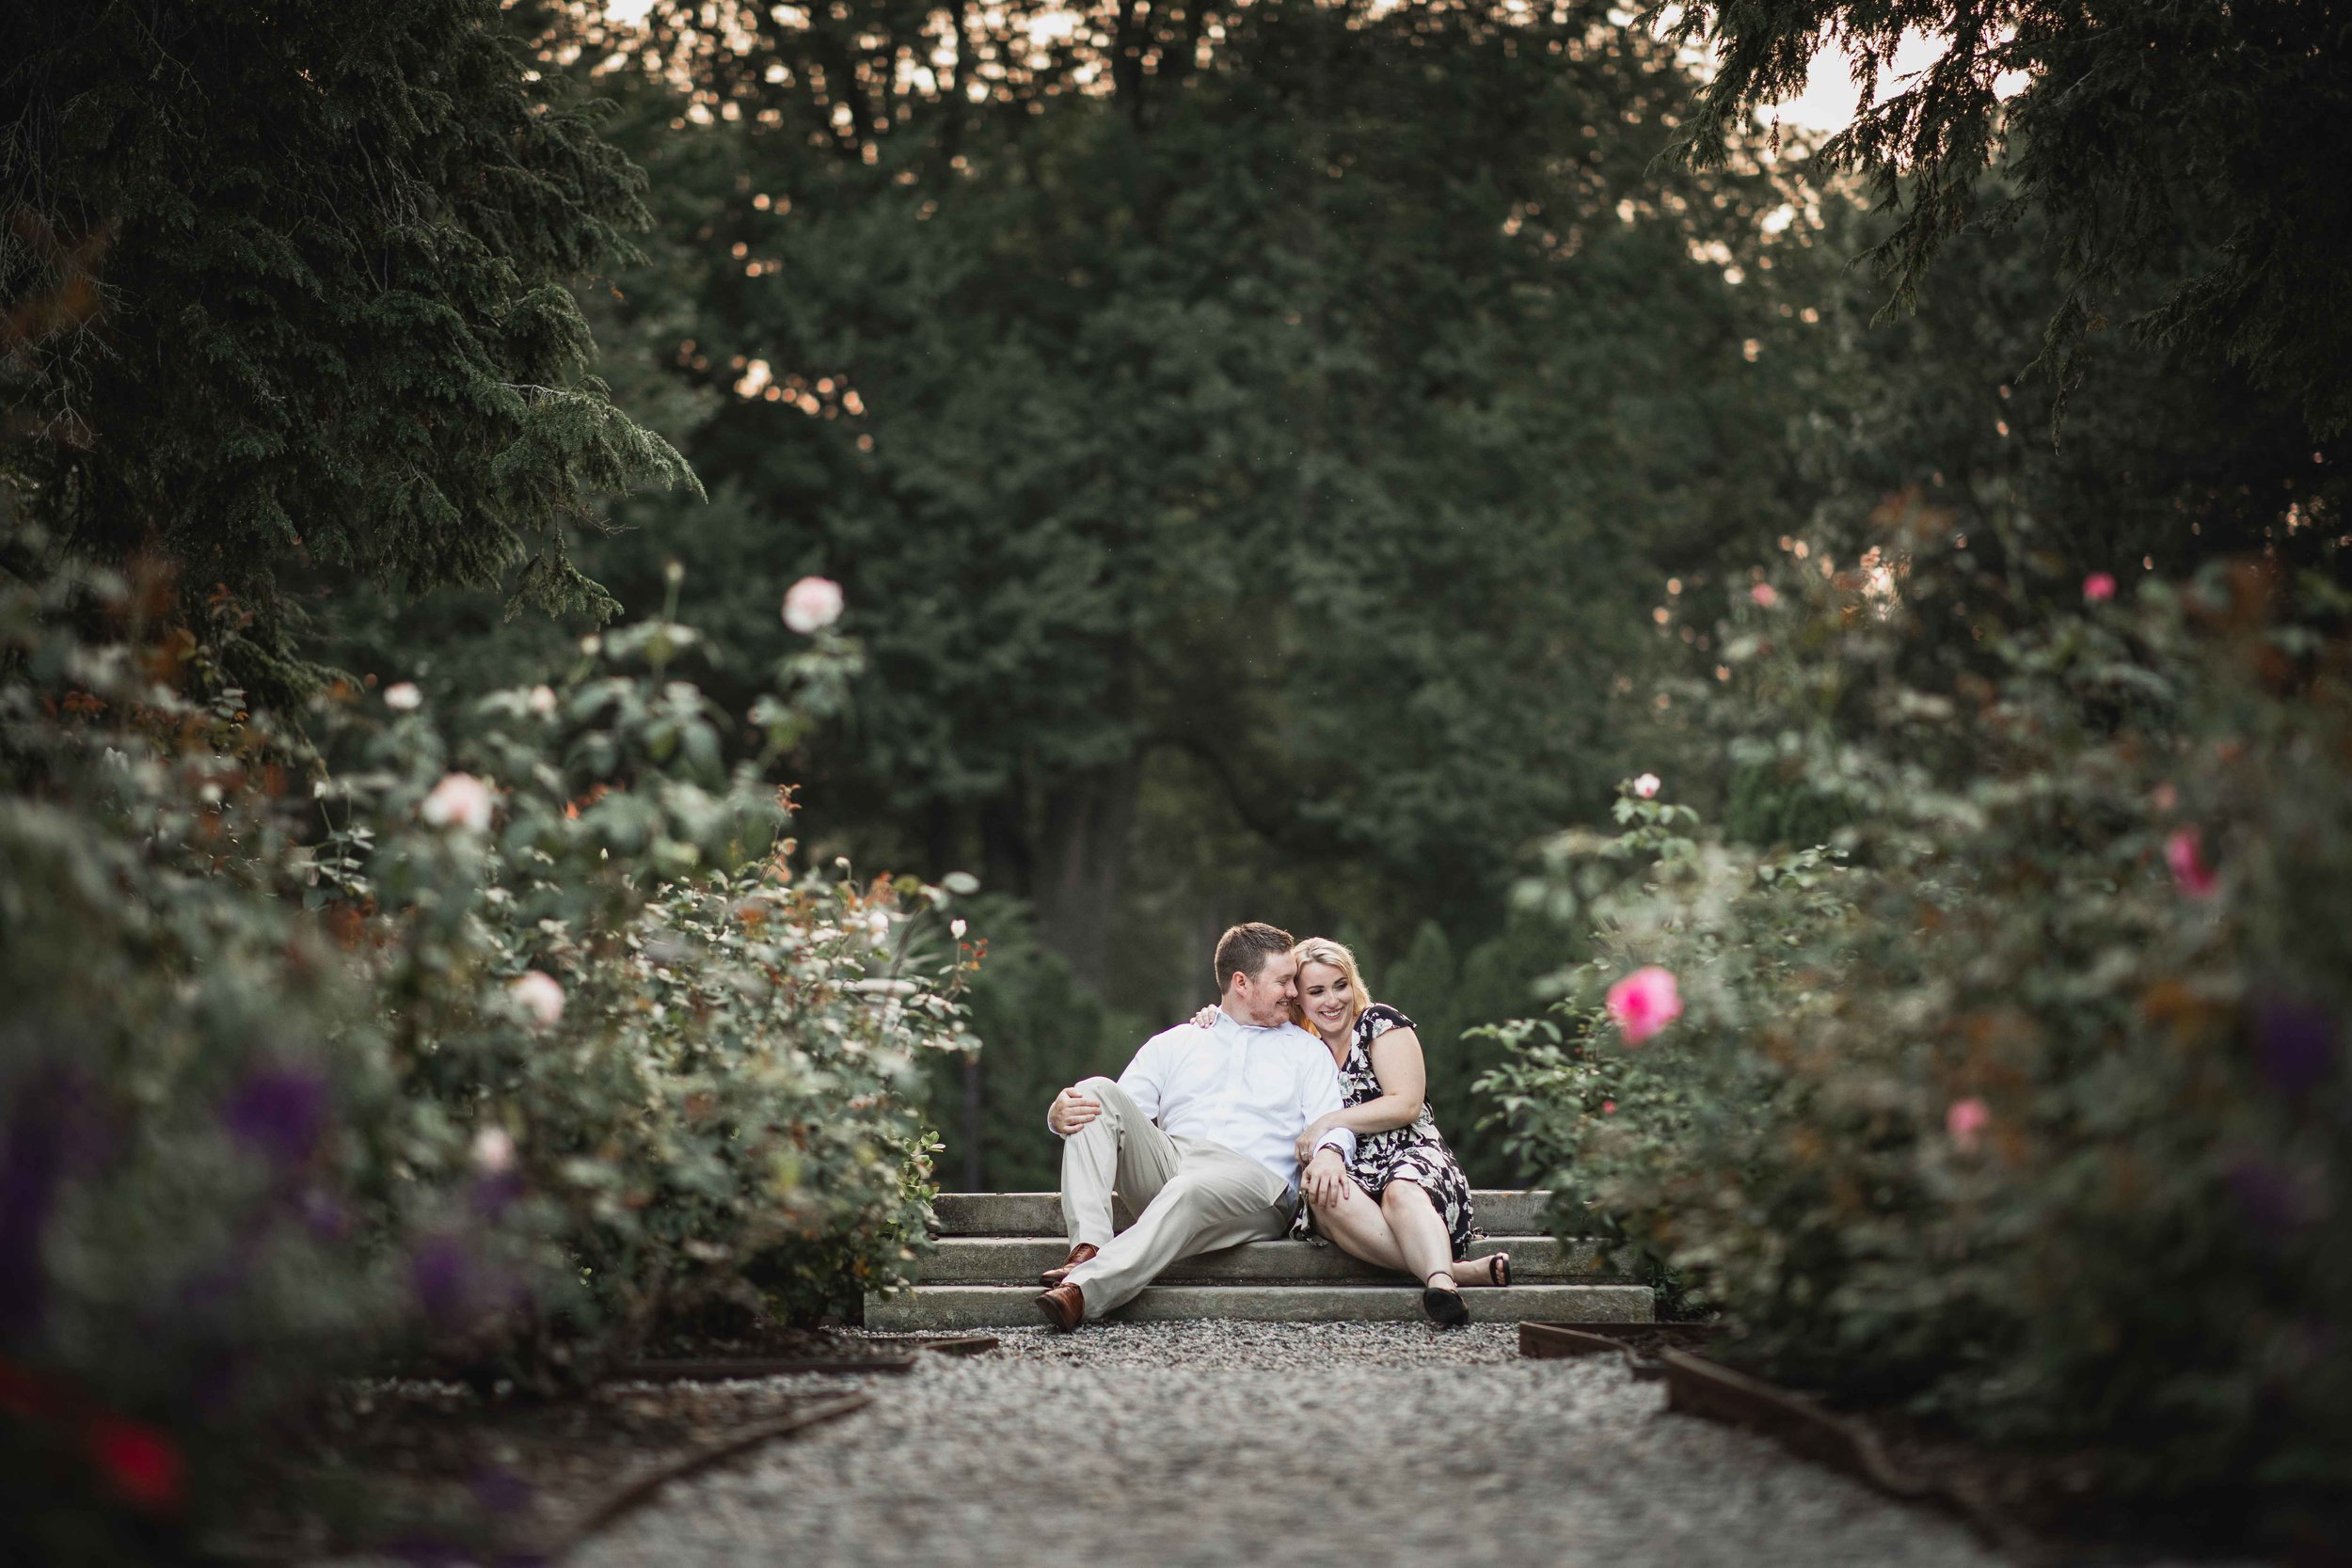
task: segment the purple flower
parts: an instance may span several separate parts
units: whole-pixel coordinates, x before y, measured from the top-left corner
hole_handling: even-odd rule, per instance
[[[197,1408],[210,1418],[220,1419],[233,1412],[249,1386],[246,1357],[234,1349],[215,1348],[204,1357],[191,1376],[191,1392]]]
[[[41,1320],[46,1303],[46,1275],[41,1264],[41,1242],[61,1174],[53,1133],[35,1117],[20,1112],[0,1148],[0,1339],[11,1340],[29,1335]]]
[[[304,1191],[295,1201],[295,1211],[303,1227],[312,1239],[323,1243],[334,1243],[348,1241],[353,1229],[353,1221],[348,1207],[335,1195],[322,1188],[312,1187]]]
[[[446,1333],[464,1333],[480,1327],[492,1315],[526,1307],[532,1299],[527,1286],[510,1272],[477,1257],[457,1236],[445,1234],[422,1240],[410,1256],[411,1282],[421,1310],[434,1328]]]
[[[2334,1068],[2336,1053],[2335,1021],[2325,1009],[2294,1000],[2270,1000],[2257,1006],[2255,1024],[2259,1065],[2265,1076],[2278,1088],[2290,1096],[2306,1092],[2324,1081]]]
[[[520,1176],[511,1169],[480,1176],[470,1188],[469,1200],[474,1212],[485,1219],[494,1221],[502,1216],[508,1207],[522,1195],[524,1185]]]
[[[528,1506],[533,1495],[532,1489],[523,1478],[501,1466],[490,1465],[475,1473],[469,1485],[479,1504],[493,1514],[514,1514]]]
[[[103,1161],[105,1141],[85,1077],[76,1069],[53,1064],[37,1069],[15,1087],[14,1113],[0,1131],[0,1340],[29,1334],[40,1322],[47,1303],[47,1277],[41,1256],[44,1233],[57,1193],[68,1176]]]
[[[410,1259],[411,1279],[421,1309],[434,1325],[446,1329],[465,1327],[473,1316],[478,1293],[473,1266],[461,1243],[452,1236],[430,1237],[420,1243]]]
[[[2275,1234],[2299,1230],[2310,1218],[2303,1186],[2292,1172],[2256,1157],[2238,1161],[2227,1173],[2226,1180],[2241,1210],[2258,1228]]]
[[[307,1069],[264,1068],[252,1072],[225,1103],[221,1115],[225,1126],[240,1141],[262,1152],[280,1166],[299,1165],[310,1157],[325,1132],[327,1117],[326,1085],[317,1073]]]
[[[412,1532],[396,1537],[387,1547],[390,1555],[418,1568],[453,1568],[479,1560],[475,1554],[453,1542],[428,1534]]]

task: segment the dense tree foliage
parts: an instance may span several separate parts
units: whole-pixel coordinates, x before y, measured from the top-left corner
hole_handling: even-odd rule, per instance
[[[648,603],[668,558],[686,562],[698,616],[741,648],[773,638],[776,596],[803,570],[841,578],[871,663],[843,747],[809,760],[808,819],[828,842],[935,876],[961,866],[1033,905],[1039,940],[1122,1008],[1173,1017],[1201,996],[1209,940],[1226,920],[1273,911],[1299,929],[1353,927],[1376,958],[1400,958],[1433,919],[1460,956],[1490,941],[1517,846],[1606,795],[1618,765],[1610,735],[1650,646],[1640,623],[1661,579],[1734,538],[1767,541],[1801,518],[1793,463],[1795,294],[1828,284],[1788,182],[1763,171],[1663,174],[1656,165],[1692,90],[1663,48],[1593,7],[1358,8],[1289,3],[1201,14],[1039,11],[661,8],[626,56],[606,34],[553,35],[545,47],[625,105],[612,133],[652,173],[650,261],[593,306],[612,373],[691,458],[713,502],[633,501],[582,561],[626,602]],[[376,662],[422,651],[414,622],[368,636]],[[1157,14],[1158,40],[1129,72],[1120,30]],[[1516,973],[1477,1018],[1508,1012],[1530,976]]]
[[[746,37],[703,54],[720,117],[698,136],[647,119],[625,134],[655,172],[664,226],[703,251],[685,312],[649,277],[646,309],[679,325],[678,370],[729,396],[682,439],[721,505],[645,518],[644,556],[611,572],[616,590],[647,583],[663,550],[724,584],[721,621],[757,624],[792,574],[822,567],[884,613],[858,624],[875,671],[861,695],[855,768],[812,781],[818,813],[924,826],[911,851],[1034,900],[1043,938],[1100,983],[1130,833],[1151,769],[1185,766],[1279,857],[1364,865],[1370,896],[1418,908],[1339,911],[1405,938],[1429,911],[1461,919],[1497,886],[1497,852],[1607,784],[1594,744],[1632,617],[1587,613],[1601,597],[1632,609],[1664,561],[1700,554],[1771,505],[1774,408],[1741,395],[1755,299],[1723,276],[1766,248],[1757,219],[1780,196],[1760,177],[1648,180],[1682,87],[1652,45],[1583,9],[1518,24],[1480,8],[1371,16],[1342,8],[1270,5],[1222,16],[1200,67],[1099,92],[1059,91],[1086,50],[972,101],[949,79],[873,108],[860,136],[813,136],[835,116],[839,78],[803,55],[834,32],[888,41],[895,12],[812,21],[745,11]]]
[[[642,176],[595,133],[582,108],[548,102],[495,0],[437,0],[371,8],[307,2],[234,8],[190,3],[24,7],[12,15],[0,87],[0,393],[8,400],[0,463],[24,489],[24,512],[56,537],[112,561],[152,556],[200,594],[219,586],[258,616],[229,656],[249,682],[306,686],[294,635],[307,588],[353,582],[497,587],[541,609],[608,609],[611,603],[569,564],[567,542],[597,496],[644,479],[687,480],[675,452],[619,411],[587,369],[594,346],[567,282],[629,254],[623,233],[643,224]]]
[[[1719,62],[1686,139],[1700,163],[1726,157],[1751,109],[1803,93],[1815,56],[1840,51],[1865,87],[1862,112],[1822,150],[1829,166],[1862,171],[1899,218],[1875,250],[1909,302],[1944,243],[1969,227],[2039,216],[2058,247],[2046,344],[2062,386],[2081,351],[2113,320],[2130,324],[2146,342],[2182,349],[2212,369],[2227,363],[2296,407],[2311,435],[2335,437],[2352,424],[2352,286],[2343,257],[2352,239],[2352,14],[2331,0],[2280,0],[2228,6],[2146,0],[2092,8],[2032,0],[1779,0],[1735,6],[1706,1],[1675,8],[1674,37],[1710,41]],[[1910,37],[1931,40],[1941,51],[1925,70],[1898,77],[1896,54]],[[1983,188],[1997,165],[2007,189]]]

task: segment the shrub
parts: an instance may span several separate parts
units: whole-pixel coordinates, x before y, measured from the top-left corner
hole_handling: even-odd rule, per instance
[[[302,852],[288,807],[297,777],[289,742],[228,691],[204,704],[181,698],[160,680],[202,658],[192,641],[88,643],[59,629],[60,619],[103,604],[136,611],[122,584],[65,574],[0,587],[0,977],[10,1002],[0,1021],[0,1413],[9,1527],[46,1560],[147,1560],[154,1536],[219,1491],[244,1457],[238,1444],[384,1342],[406,1315],[402,1280],[358,1203],[374,1156],[363,1131],[398,1125],[389,1042],[374,1022],[368,982],[289,895]]]
[[[928,1142],[915,1112],[922,1054],[972,1045],[951,993],[968,965],[943,969],[924,925],[948,895],[914,882],[794,881],[784,799],[762,776],[811,708],[834,701],[850,664],[831,642],[782,673],[797,700],[762,705],[765,748],[730,767],[723,761],[724,716],[668,668],[699,645],[691,630],[666,619],[588,641],[563,686],[506,689],[479,700],[469,736],[449,743],[421,706],[354,739],[352,766],[329,790],[366,820],[415,824],[366,846],[343,831],[322,866],[330,910],[377,911],[388,942],[377,954],[409,1092],[429,1114],[437,1136],[415,1155],[454,1184],[485,1141],[501,1157],[475,1206],[522,1198],[516,1217],[538,1236],[545,1293],[499,1319],[501,1365],[542,1383],[585,1355],[587,1370],[634,1348],[657,1321],[729,1301],[810,1318],[896,1282],[922,1227]],[[509,1289],[502,1265],[443,1241],[431,1261],[453,1307],[471,1308]],[[484,827],[433,823],[437,791],[492,792]]]
[[[0,974],[17,997],[0,1034],[0,1418],[8,1430],[9,1509],[45,1546],[80,1558],[147,1551],[140,1530],[167,1529],[232,1496],[239,1467],[336,1373],[404,1354],[542,1386],[599,1372],[660,1323],[729,1305],[810,1319],[897,1281],[923,1232],[930,1145],[911,1098],[926,1052],[971,1048],[957,993],[970,967],[932,932],[948,894],[914,881],[793,875],[785,800],[761,775],[836,693],[854,654],[825,635],[787,667],[748,760],[725,764],[726,720],[670,669],[696,641],[670,618],[592,641],[563,683],[497,693],[445,729],[415,692],[324,691],[300,734],[213,683],[210,644],[177,630],[151,643],[128,585],[67,570],[1,586]],[[215,630],[233,636],[240,610],[217,600]]]
[[[1680,807],[1626,799],[1619,835],[1560,838],[1528,895],[1597,923],[1601,956],[1568,977],[1554,1018],[1512,1025],[1517,1053],[1487,1084],[1505,1102],[1518,1148],[1724,1311],[1736,1359],[1839,1399],[1934,1412],[1990,1440],[2108,1444],[2111,1481],[2219,1494],[2250,1485],[2276,1522],[2312,1500],[2352,1457],[2352,1365],[2337,1329],[2351,1309],[2343,1033],[2352,1004],[2343,889],[2352,869],[2352,717],[2343,635],[2284,610],[2280,585],[2250,566],[2077,612],[2035,615],[1970,572],[1964,556],[1918,557],[1816,584],[1804,614],[1740,605],[1721,639],[1741,666],[1737,685],[1707,711],[1734,766],[1770,776],[1845,826],[1820,850],[1762,850],[1703,834]],[[1639,1048],[1613,1039],[1600,990],[1638,964],[1662,964],[1680,979],[1683,1017]]]

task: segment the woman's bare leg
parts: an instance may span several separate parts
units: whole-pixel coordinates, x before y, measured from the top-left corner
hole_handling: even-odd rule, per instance
[[[1345,1185],[1341,1202],[1331,1207],[1313,1210],[1313,1221],[1318,1231],[1351,1255],[1379,1267],[1401,1272],[1411,1272],[1379,1204],[1375,1203],[1360,1187],[1351,1180]]]
[[[1507,1261],[1510,1255],[1506,1252],[1455,1259],[1452,1265],[1454,1277],[1457,1285],[1477,1286],[1491,1286],[1499,1283],[1492,1259],[1499,1256]]]
[[[1448,1288],[1455,1284],[1449,1232],[1430,1198],[1418,1183],[1395,1179],[1385,1189],[1378,1207],[1403,1256],[1403,1267],[1425,1286],[1441,1276]]]

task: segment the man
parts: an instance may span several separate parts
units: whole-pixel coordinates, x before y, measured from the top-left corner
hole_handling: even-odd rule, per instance
[[[1061,1194],[1071,1250],[1062,1266],[1045,1273],[1038,1307],[1056,1328],[1067,1332],[1122,1305],[1184,1256],[1286,1233],[1303,1184],[1316,1201],[1337,1201],[1356,1138],[1344,1127],[1326,1133],[1302,1174],[1295,1145],[1311,1120],[1343,1107],[1343,1089],[1330,1053],[1316,1037],[1289,1022],[1297,968],[1289,933],[1258,922],[1231,927],[1219,940],[1213,961],[1221,995],[1217,1020],[1207,1028],[1183,1024],[1147,1040],[1117,1082],[1098,1075],[1063,1090],[1049,1107],[1048,1126],[1064,1140]],[[1114,1195],[1137,1217],[1130,1228],[1113,1235]]]

